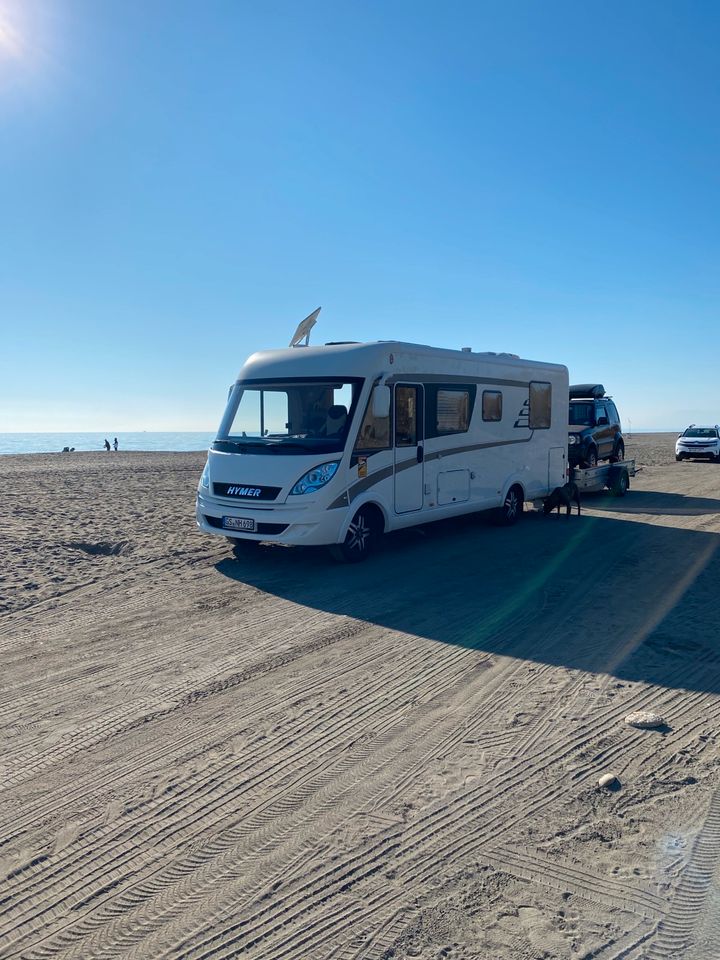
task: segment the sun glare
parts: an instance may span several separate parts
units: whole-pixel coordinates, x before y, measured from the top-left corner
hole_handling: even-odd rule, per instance
[[[0,0],[0,94],[17,93],[21,86],[27,90],[36,85],[41,78],[48,79],[49,70],[55,64],[50,50],[56,47],[56,31],[58,20],[58,7],[48,0]]]
[[[20,18],[16,8],[0,1],[0,60],[7,59],[17,60],[23,57],[25,45],[19,22]]]

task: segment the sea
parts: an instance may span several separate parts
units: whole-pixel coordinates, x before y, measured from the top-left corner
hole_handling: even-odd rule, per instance
[[[62,452],[64,447],[74,447],[76,451],[103,451],[106,434],[94,432],[76,432],[68,431],[47,433],[0,433],[0,455],[7,454],[45,453]],[[142,431],[117,434],[119,449],[129,451],[174,451],[178,452],[207,450],[215,437],[215,432],[164,432]],[[677,433],[677,430],[652,428],[643,430],[634,430],[633,433]],[[115,435],[106,435],[111,444]]]
[[[62,452],[64,447],[73,448],[77,451],[103,451],[106,437],[112,444],[116,434],[108,435],[94,432],[76,432],[68,431],[47,433],[0,433],[0,454],[17,454]],[[119,451],[198,451],[207,450],[215,436],[215,432],[162,432],[143,431],[117,434]]]

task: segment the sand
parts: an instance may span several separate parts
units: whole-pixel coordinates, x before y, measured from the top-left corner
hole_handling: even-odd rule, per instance
[[[720,465],[673,461],[673,436],[634,436],[627,449],[644,467],[626,498],[586,497],[581,519],[528,513],[509,531],[475,518],[391,536],[380,554],[361,567],[337,567],[320,551],[263,548],[255,560],[235,560],[224,540],[203,536],[193,525],[194,493],[203,454],[85,454],[0,457],[4,509],[0,531],[0,956],[29,958],[399,958],[506,960],[538,958],[717,958],[720,933],[720,684],[719,603]],[[635,729],[623,719],[636,710],[652,710],[666,721],[658,730]],[[613,788],[597,786],[607,772],[618,778]]]

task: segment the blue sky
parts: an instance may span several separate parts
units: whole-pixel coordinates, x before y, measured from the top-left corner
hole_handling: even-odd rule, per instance
[[[713,2],[354,2],[205,0],[0,0],[0,430],[214,429],[239,365],[253,350],[286,345],[297,321],[322,304],[315,340],[396,339],[510,352],[569,365],[572,381],[602,380],[635,430],[720,420],[720,5]]]

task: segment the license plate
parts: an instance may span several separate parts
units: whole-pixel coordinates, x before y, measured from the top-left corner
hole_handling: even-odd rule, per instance
[[[250,532],[256,532],[256,519],[232,517],[223,517],[222,524],[224,529],[240,530]]]

